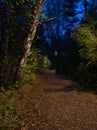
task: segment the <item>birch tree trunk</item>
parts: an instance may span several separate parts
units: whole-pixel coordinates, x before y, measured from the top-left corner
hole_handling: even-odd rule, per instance
[[[33,22],[32,20],[33,23],[31,27],[27,37],[24,42],[25,47],[25,51],[23,56],[20,62],[20,64],[17,74],[16,82],[21,82],[22,77],[24,72],[27,61],[28,56],[31,54],[31,49],[32,43],[34,39],[37,29],[37,28],[39,24],[40,17],[42,9],[42,5],[44,1],[45,0],[38,0],[38,8],[35,16]]]

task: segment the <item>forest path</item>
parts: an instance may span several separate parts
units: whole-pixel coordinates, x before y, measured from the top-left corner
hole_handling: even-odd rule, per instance
[[[79,89],[79,85],[73,81],[69,79],[64,78],[64,76],[61,76],[55,75],[54,71],[50,71],[52,70],[48,71],[45,74],[41,75],[40,74],[39,80],[36,85],[33,85],[28,91],[28,95],[27,93],[24,97],[25,99],[23,107],[24,111],[23,112],[23,117],[22,130],[97,130],[97,96],[92,94],[93,93],[87,93]]]

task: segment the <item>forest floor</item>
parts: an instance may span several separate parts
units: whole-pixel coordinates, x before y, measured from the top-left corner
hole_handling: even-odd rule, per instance
[[[29,88],[23,98],[22,103],[21,109],[23,110],[22,113],[22,126],[21,130],[97,130],[97,96],[92,93],[84,92],[86,91],[82,90],[79,84],[61,75],[56,75],[51,69],[44,74],[40,75],[39,78],[38,82],[30,87]]]

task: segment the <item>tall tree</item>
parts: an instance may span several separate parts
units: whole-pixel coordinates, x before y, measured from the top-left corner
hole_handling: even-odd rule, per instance
[[[32,1],[34,0],[26,0],[20,1],[16,0],[16,1],[7,0],[5,1],[0,1],[1,12],[0,17],[0,24],[2,25],[0,28],[0,69],[0,84],[1,88],[2,86],[7,88],[8,87],[13,85],[16,81],[20,81],[21,78],[23,74],[24,69],[26,64],[27,58],[30,53],[31,46],[38,26],[40,22],[40,18],[42,5],[44,1],[45,0]]]
[[[26,65],[27,59],[27,58],[31,53],[31,46],[34,39],[37,28],[40,22],[40,17],[42,9],[42,5],[44,1],[45,0],[40,0],[36,2],[36,4],[35,9],[36,7],[35,11],[36,11],[34,19],[32,22],[33,22],[32,26],[30,28],[30,32],[29,30],[28,35],[24,42],[25,48],[25,49],[22,59],[21,59],[19,68],[17,77],[17,81],[20,81],[23,75],[24,70]]]
[[[0,84],[2,87],[3,83],[6,84],[8,83],[9,78],[9,74],[8,65],[9,67],[8,60],[8,51],[9,37],[9,33],[8,35],[9,31],[9,19],[10,15],[9,17],[10,13],[10,4],[9,0],[7,3],[1,1],[0,3],[1,5],[1,13],[0,20],[1,28],[0,33],[1,31],[0,46],[0,53],[1,51],[0,58]]]

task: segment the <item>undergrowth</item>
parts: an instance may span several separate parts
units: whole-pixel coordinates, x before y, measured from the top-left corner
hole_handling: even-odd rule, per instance
[[[3,89],[2,93],[1,91],[0,94],[0,130],[13,130],[19,126],[20,119],[18,111],[18,101],[16,95],[16,91],[14,90],[7,90],[7,91]]]

